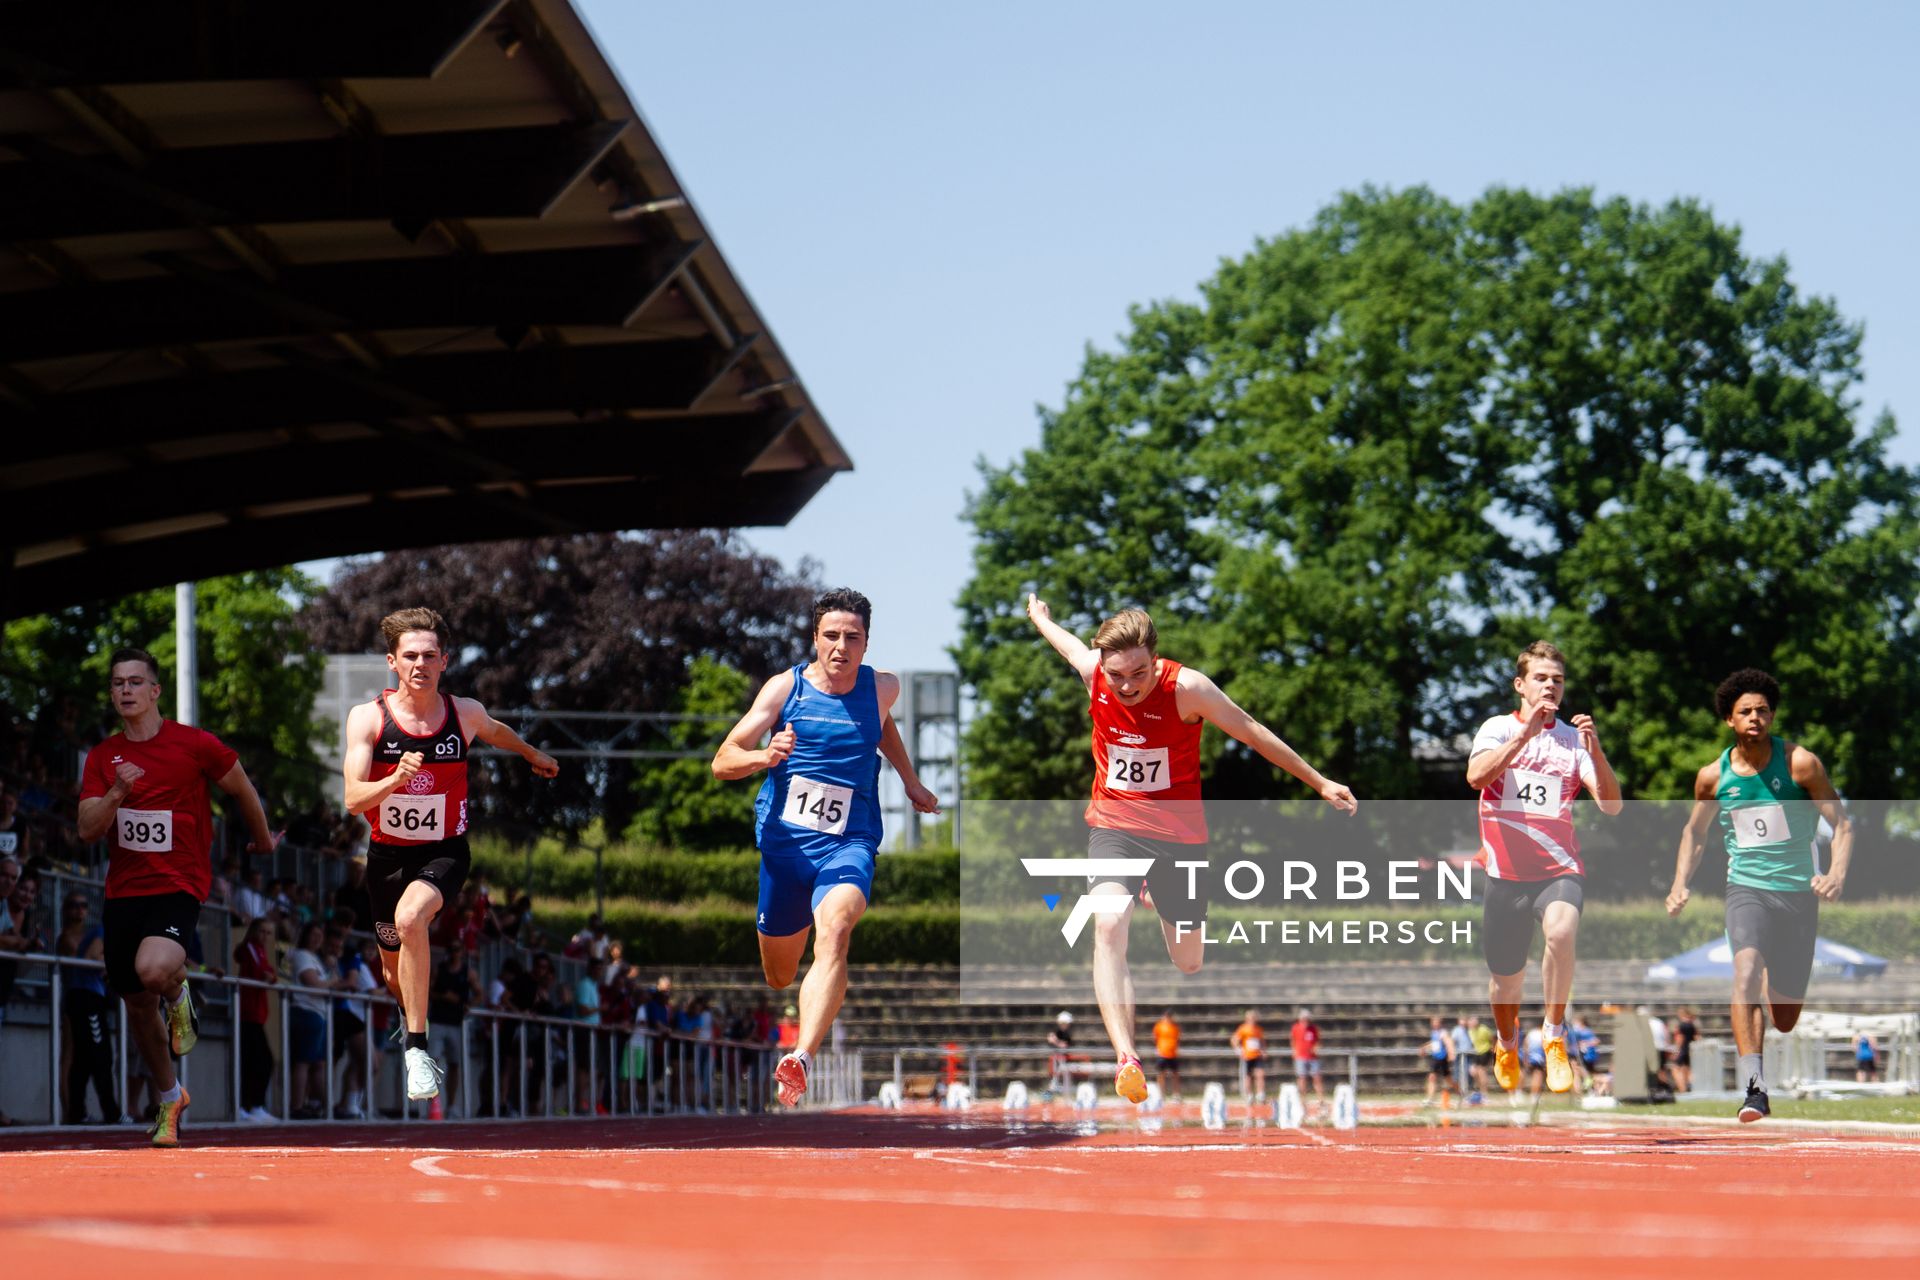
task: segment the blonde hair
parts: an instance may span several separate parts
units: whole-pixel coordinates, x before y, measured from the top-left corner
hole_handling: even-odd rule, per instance
[[[449,648],[449,636],[445,621],[436,611],[428,608],[412,608],[394,612],[382,619],[380,626],[388,654],[395,653],[402,637],[409,632],[423,631],[433,633],[443,653]]]
[[[1096,631],[1092,646],[1106,653],[1119,652],[1140,647],[1146,648],[1151,655],[1157,656],[1157,631],[1151,617],[1142,610],[1128,608],[1105,620]]]
[[[1523,679],[1527,676],[1531,661],[1536,659],[1558,663],[1565,670],[1567,665],[1564,655],[1556,646],[1544,640],[1536,640],[1524,649],[1517,657],[1516,672],[1517,677]]]

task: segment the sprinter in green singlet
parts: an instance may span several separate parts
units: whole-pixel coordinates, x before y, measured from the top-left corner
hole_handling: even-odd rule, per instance
[[[1746,1090],[1738,1119],[1752,1123],[1770,1114],[1761,1061],[1767,1011],[1779,1031],[1791,1031],[1799,1016],[1813,957],[1819,901],[1837,901],[1848,870],[1852,847],[1852,824],[1818,757],[1803,747],[1770,733],[1781,689],[1767,672],[1746,668],[1728,677],[1715,692],[1716,713],[1733,729],[1736,742],[1697,774],[1693,811],[1680,839],[1675,877],[1665,905],[1676,916],[1689,900],[1689,888],[1716,820],[1728,859],[1726,926],[1734,964],[1732,1023],[1739,1056],[1738,1080]],[[1822,816],[1832,826],[1831,866],[1823,873],[1818,864],[1817,833]]]

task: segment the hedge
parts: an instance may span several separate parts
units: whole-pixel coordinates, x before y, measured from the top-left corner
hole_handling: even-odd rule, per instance
[[[759,853],[753,850],[713,853],[660,852],[615,845],[603,854],[604,893],[609,898],[629,898],[662,903],[689,902],[712,898],[748,905],[758,902]],[[874,902],[878,905],[928,904],[953,907],[959,900],[960,857],[953,849],[881,853],[876,862]],[[531,891],[535,897],[589,900],[595,895],[593,854],[587,850],[564,851],[556,843],[544,842],[533,853]],[[474,873],[484,872],[498,888],[523,885],[528,877],[526,850],[509,847],[504,841],[474,841]]]
[[[964,940],[969,961],[1058,963],[1061,942],[1035,911],[967,911],[948,905],[888,904],[884,899],[867,913],[854,935],[851,959],[863,963],[958,964]],[[758,958],[753,906],[712,897],[688,903],[667,903],[629,898],[608,899],[606,921],[632,961],[653,964],[753,964]],[[1583,913],[1578,951],[1583,958],[1654,961],[1711,941],[1724,932],[1719,901],[1697,898],[1679,919],[1670,918],[1658,902],[1590,904]],[[1429,945],[1423,941],[1386,951],[1329,943],[1248,948],[1263,961],[1478,959],[1478,907],[1416,908],[1409,910],[1355,908],[1286,913],[1215,910],[1210,935],[1221,938],[1234,919],[1473,921],[1476,941],[1470,946]],[[1822,908],[1820,935],[1893,960],[1920,956],[1920,919],[1911,900],[1837,905]],[[569,935],[585,923],[592,900],[536,898],[537,921],[556,935]],[[1163,953],[1157,919],[1150,912],[1135,913],[1129,950],[1142,961]]]

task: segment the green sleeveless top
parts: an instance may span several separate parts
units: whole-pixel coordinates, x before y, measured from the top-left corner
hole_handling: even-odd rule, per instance
[[[1806,791],[1792,780],[1788,765],[1787,743],[1775,735],[1768,764],[1758,775],[1742,776],[1734,773],[1731,747],[1722,752],[1716,797],[1720,806],[1719,820],[1728,857],[1728,884],[1778,892],[1809,891],[1815,870],[1815,842],[1820,815]]]

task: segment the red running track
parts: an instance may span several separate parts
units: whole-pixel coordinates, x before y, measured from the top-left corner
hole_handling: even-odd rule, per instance
[[[187,1147],[157,1152],[130,1132],[84,1138],[16,1136],[0,1143],[0,1271],[8,1280],[161,1277],[339,1278],[355,1267],[406,1280],[459,1276],[618,1278],[800,1270],[805,1275],[1006,1276],[1044,1269],[1050,1277],[1177,1276],[1180,1265],[1252,1264],[1259,1274],[1488,1278],[1504,1263],[1596,1274],[1724,1262],[1743,1280],[1920,1259],[1920,1141],[1776,1127],[1430,1128],[1284,1131],[1235,1125],[1225,1130],[1008,1123],[983,1111],[968,1119],[868,1111],[764,1117],[513,1125],[379,1126],[186,1131]],[[1861,1274],[1916,1274],[1909,1264]]]

